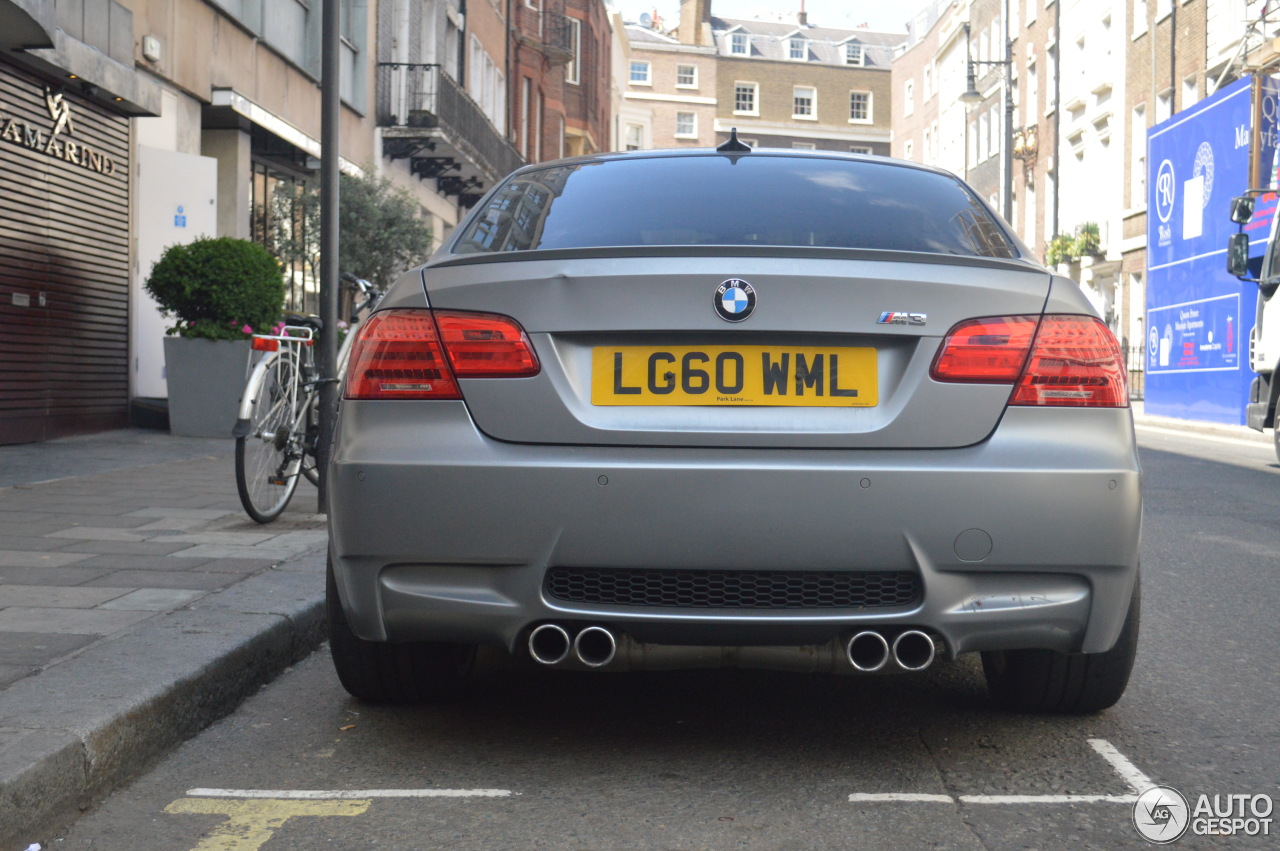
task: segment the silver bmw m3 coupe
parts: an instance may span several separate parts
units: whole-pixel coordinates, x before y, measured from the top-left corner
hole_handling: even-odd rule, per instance
[[[454,694],[465,682],[478,645],[496,645],[547,666],[607,670],[736,665],[870,675],[924,670],[935,662],[978,651],[992,697],[999,705],[1027,711],[1092,712],[1115,704],[1125,689],[1138,640],[1140,472],[1121,349],[1075,283],[1047,271],[973,191],[950,173],[885,158],[749,148],[733,140],[719,149],[633,152],[535,164],[515,172],[483,198],[430,262],[402,276],[360,331],[346,376],[330,475],[329,617],[333,660],[348,692],[370,701],[431,700]]]

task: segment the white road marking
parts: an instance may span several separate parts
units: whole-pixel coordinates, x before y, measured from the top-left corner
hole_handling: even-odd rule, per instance
[[[1157,785],[1117,750],[1114,746],[1104,739],[1088,739],[1089,743],[1097,753],[1105,759],[1137,795]]]
[[[961,795],[958,800],[965,803],[986,804],[1032,804],[1041,803],[1058,804],[1081,803],[1126,803],[1131,804],[1137,801],[1137,796],[1133,795],[1114,796],[1106,795]]]
[[[1135,428],[1139,431],[1151,432],[1168,436],[1189,438],[1209,442],[1238,446],[1268,448],[1264,438],[1257,440],[1252,440],[1204,434],[1202,433],[1142,424],[1136,424]]]
[[[951,795],[937,794],[911,793],[854,793],[849,795],[849,802],[921,802],[954,803],[954,799]]]
[[[385,789],[363,790],[249,790],[198,788],[186,791],[188,797],[209,797],[251,799],[343,800],[381,798],[429,798],[508,797],[516,794],[509,790],[497,789]]]
[[[1052,804],[1107,803],[1134,804],[1138,799],[1138,795],[1156,784],[1105,739],[1089,739],[1088,743],[1116,772],[1132,790],[1134,794],[1122,795],[958,795],[911,793],[851,793],[848,798],[851,803],[867,802],[905,802],[989,804]]]

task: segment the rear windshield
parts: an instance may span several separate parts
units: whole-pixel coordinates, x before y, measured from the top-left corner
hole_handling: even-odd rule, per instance
[[[627,159],[551,166],[508,179],[462,231],[452,250],[461,254],[578,248],[634,246],[772,246],[877,249],[1002,258],[1018,257],[1017,247],[973,193],[954,177],[888,163],[755,153],[736,157],[721,154]]]

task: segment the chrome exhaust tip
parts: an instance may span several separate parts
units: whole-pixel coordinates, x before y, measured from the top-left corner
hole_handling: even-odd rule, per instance
[[[890,658],[890,647],[888,641],[877,631],[863,631],[850,638],[846,645],[846,656],[853,667],[859,671],[869,673],[878,671],[885,667]]]
[[[596,668],[608,665],[614,658],[617,651],[617,642],[611,631],[601,626],[589,626],[579,632],[573,642],[574,651],[578,660],[588,667]]]
[[[918,630],[907,630],[899,635],[893,642],[892,651],[894,660],[905,671],[922,671],[928,668],[934,661],[937,649],[934,640],[927,634]]]
[[[535,628],[531,633],[528,640],[528,649],[531,657],[541,664],[550,666],[560,664],[568,657],[571,647],[571,643],[569,635],[565,629],[555,624],[544,624]]]

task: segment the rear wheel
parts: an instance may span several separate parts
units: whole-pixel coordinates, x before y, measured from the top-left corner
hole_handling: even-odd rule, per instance
[[[990,694],[999,705],[1015,711],[1078,714],[1096,712],[1114,705],[1125,691],[1136,653],[1140,615],[1140,585],[1136,583],[1124,625],[1116,643],[1110,650],[1100,653],[1065,654],[1041,649],[991,652],[982,653],[983,666]]]
[[[297,406],[303,403],[297,375],[297,359],[291,352],[281,351],[262,375],[261,382],[254,395],[248,433],[237,439],[235,461],[237,488],[243,506],[251,518],[260,523],[267,523],[276,519],[286,508],[297,486],[303,436],[294,432],[293,425],[297,420]]]
[[[331,655],[339,678],[344,688],[355,697],[372,703],[416,703],[445,701],[457,697],[465,686],[473,667],[476,650],[474,645],[435,642],[393,643],[362,640],[352,632],[338,595],[332,564],[327,569],[326,604]]]

